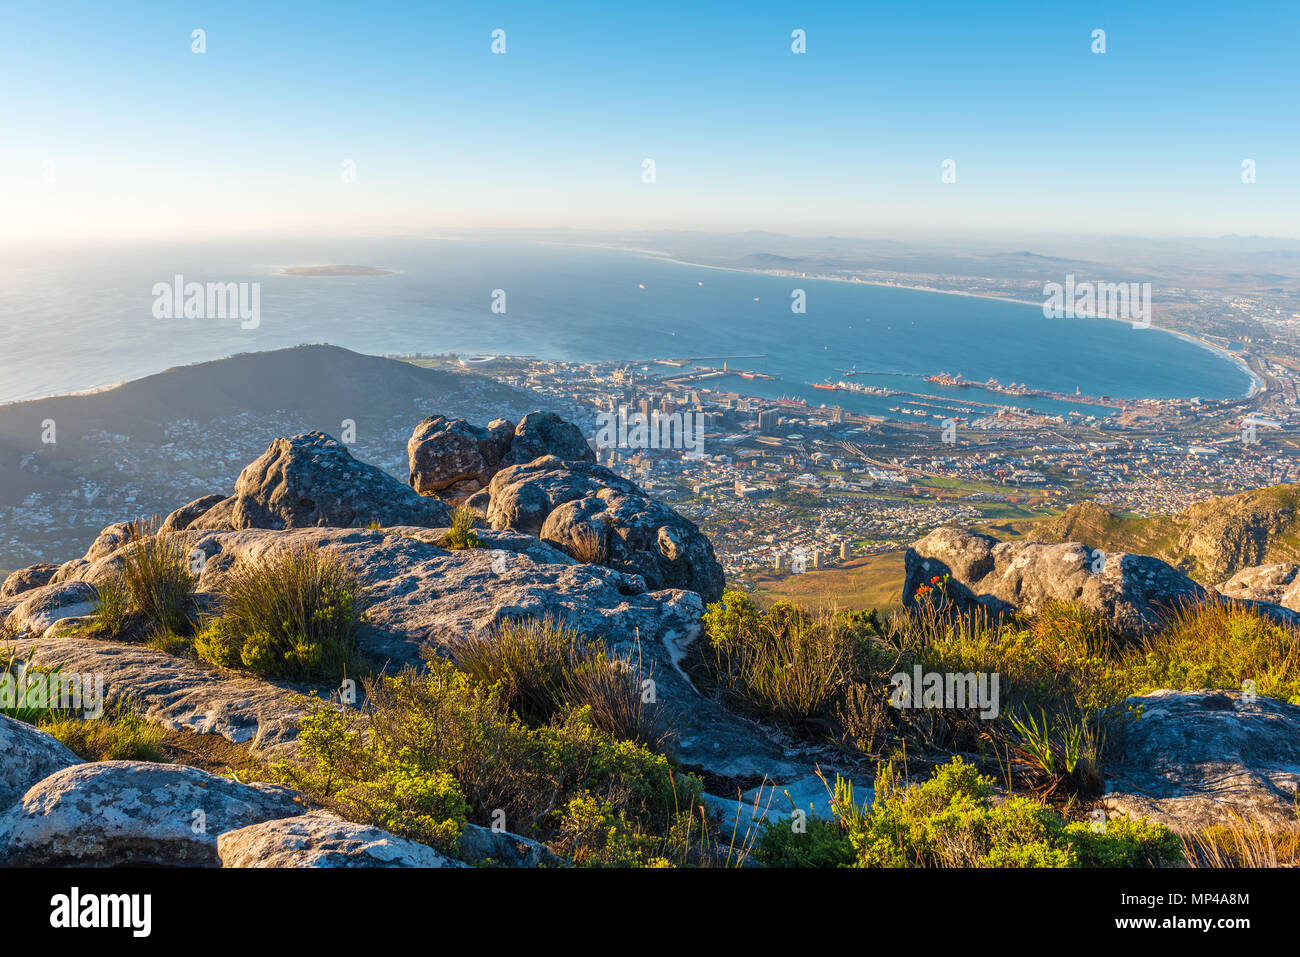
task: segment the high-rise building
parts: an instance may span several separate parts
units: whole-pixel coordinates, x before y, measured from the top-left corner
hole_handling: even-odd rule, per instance
[[[760,433],[769,435],[774,434],[777,430],[779,419],[777,410],[764,410],[759,413],[758,420],[758,428]]]
[[[848,560],[851,556],[851,543],[847,541],[841,543],[840,548],[840,558],[843,560]]]

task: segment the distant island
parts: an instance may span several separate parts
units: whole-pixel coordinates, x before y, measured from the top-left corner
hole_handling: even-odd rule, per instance
[[[377,267],[360,265],[319,265],[314,266],[286,267],[281,269],[280,274],[284,275],[314,277],[370,276],[391,275],[393,271]]]

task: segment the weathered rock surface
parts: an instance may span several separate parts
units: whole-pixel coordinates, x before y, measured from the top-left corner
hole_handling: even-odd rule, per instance
[[[93,611],[96,591],[92,585],[81,581],[64,581],[39,587],[0,601],[0,624],[13,633],[42,634],[61,619],[89,616]]]
[[[325,526],[348,528],[370,524],[435,526],[449,524],[448,506],[435,498],[422,496],[376,467],[355,460],[341,443],[317,430],[290,438],[276,439],[264,454],[244,468],[236,482],[235,493],[190,521],[188,529],[239,529],[254,528],[285,529]]]
[[[568,461],[595,462],[595,455],[579,428],[551,412],[535,411],[527,414],[515,428],[513,438],[501,461],[502,466],[525,464],[544,456],[553,456]]]
[[[0,714],[0,809],[5,809],[18,802],[29,789],[43,779],[61,769],[81,763],[81,759],[52,735],[9,717]]]
[[[544,457],[528,464],[508,467],[496,474],[489,486],[488,521],[497,529],[509,528],[536,535],[573,553],[581,554],[579,543],[583,535],[598,543],[606,566],[642,577],[650,588],[682,588],[698,592],[708,602],[720,600],[724,585],[724,574],[709,542],[696,525],[665,505],[651,499],[633,483],[594,463],[562,461],[554,457]]]
[[[58,565],[41,563],[17,570],[8,575],[0,586],[0,599],[11,597],[20,593],[48,584],[59,569]]]
[[[165,532],[185,530],[199,517],[223,501],[225,496],[215,493],[198,498],[175,510],[165,517],[158,530]]]
[[[232,742],[254,746],[269,759],[291,756],[296,750],[297,727],[305,710],[293,702],[296,694],[316,690],[227,673],[188,658],[171,655],[143,646],[88,638],[66,637],[0,642],[0,651],[13,653],[37,667],[62,666],[62,674],[94,675],[103,679],[104,705],[127,707],[151,721],[169,728],[218,734]]]
[[[314,811],[304,815],[282,818],[222,833],[217,840],[217,851],[223,868],[434,868],[467,866],[430,847],[395,835],[375,827],[348,822],[328,812]]]
[[[1216,590],[1226,598],[1268,602],[1300,612],[1300,565],[1288,563],[1275,563],[1243,569],[1227,580],[1216,586]]]
[[[458,857],[471,864],[490,864],[509,867],[557,867],[561,865],[561,859],[542,843],[505,831],[498,831],[478,825],[467,824],[459,840]]]
[[[113,761],[71,766],[48,776],[27,791],[20,802],[0,815],[0,865],[102,867],[127,866],[218,866],[217,839],[221,833],[269,820],[299,815],[305,810],[301,796],[287,788],[260,783],[244,784],[191,767],[126,761]]]
[[[1122,735],[1107,766],[1105,805],[1111,814],[1150,817],[1182,832],[1230,823],[1234,814],[1248,822],[1256,821],[1271,829],[1300,827],[1295,808],[1300,797],[1300,707],[1259,696],[1252,699],[1239,692],[1165,690],[1127,700],[1129,704],[1144,708],[1140,718]]]
[[[947,527],[936,530],[912,545],[905,554],[904,607],[916,607],[916,590],[936,577],[951,576],[943,590],[944,597],[962,612],[982,612],[994,618],[1015,610],[1034,616],[1051,600],[1074,603],[1101,615],[1119,635],[1135,636],[1160,630],[1169,613],[1215,597],[1194,581],[1159,559],[1126,553],[1103,554],[1079,542],[1048,544],[1028,542],[1003,543],[985,535]],[[1300,615],[1267,603],[1251,603],[1255,609],[1287,624],[1300,622]]]
[[[485,487],[499,467],[513,437],[514,424],[504,419],[493,420],[486,429],[475,426],[462,419],[448,419],[442,416],[431,416],[418,425],[408,442],[409,484],[419,493],[443,494],[454,488],[454,495],[444,496],[450,499],[461,500]]]
[[[444,529],[399,527],[384,530],[322,528],[183,532],[187,545],[208,555],[197,585],[200,597],[215,590],[237,562],[259,561],[283,549],[312,547],[330,550],[352,566],[367,589],[371,603],[359,637],[361,651],[377,664],[395,667],[422,663],[426,646],[454,655],[456,645],[468,635],[486,632],[505,619],[550,618],[604,641],[618,652],[638,649],[646,669],[653,667],[660,702],[680,717],[678,749],[683,762],[725,777],[785,775],[807,767],[763,729],[699,694],[678,666],[687,646],[699,634],[703,605],[697,592],[681,589],[650,590],[642,577],[595,565],[578,564],[550,543],[513,531],[479,530],[486,548],[450,551],[439,546]],[[106,670],[111,663],[74,657],[111,647],[115,661],[134,661],[132,682],[147,690],[147,713],[155,720],[193,728],[206,714],[213,718],[208,728],[230,737],[276,742],[280,727],[296,718],[272,683],[252,680],[248,688],[214,686],[212,673],[199,665],[143,648],[69,637],[37,641],[37,661],[78,660],[77,670]],[[110,554],[81,570],[89,576],[115,558]],[[116,682],[106,681],[111,698]]]
[[[420,493],[434,494],[456,505],[482,491],[501,467],[526,463],[549,454],[572,461],[594,462],[595,457],[580,429],[553,413],[536,411],[525,416],[518,426],[505,419],[493,420],[485,429],[461,420],[432,415],[417,426],[408,443],[409,485]]]

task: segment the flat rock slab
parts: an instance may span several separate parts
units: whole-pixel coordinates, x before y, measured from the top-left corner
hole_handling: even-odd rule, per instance
[[[51,735],[32,726],[0,714],[0,811],[16,804],[31,787],[55,772],[82,762],[76,754]]]
[[[222,833],[217,840],[217,850],[222,866],[228,868],[438,868],[467,866],[428,846],[395,835],[375,827],[346,821],[328,812],[316,811],[307,814],[274,820]]]
[[[294,696],[310,689],[233,675],[195,661],[141,646],[87,638],[63,637],[40,640],[22,639],[0,642],[0,648],[28,661],[30,666],[51,667],[62,666],[61,675],[78,675],[91,677],[92,683],[102,677],[105,706],[121,706],[165,727],[221,736],[234,743],[252,745],[268,758],[290,757],[295,753],[298,724],[305,711],[293,703]]]
[[[1140,718],[1125,734],[1107,768],[1105,806],[1112,815],[1147,816],[1183,833],[1232,822],[1234,815],[1272,829],[1300,827],[1295,808],[1300,797],[1300,707],[1263,697],[1250,698],[1239,692],[1207,691],[1180,692],[1166,690],[1128,699],[1128,704],[1144,708]]]
[[[269,820],[299,815],[306,809],[303,797],[291,789],[269,784],[245,784],[191,767],[127,761],[80,764],[54,773],[29,789],[20,802],[0,815],[0,866],[110,867],[125,866],[219,866],[217,839],[220,834]]]

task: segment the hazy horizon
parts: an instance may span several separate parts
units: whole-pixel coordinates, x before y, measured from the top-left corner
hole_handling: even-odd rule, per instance
[[[484,12],[403,4],[364,11],[337,3],[198,8],[146,3],[111,11],[75,4],[12,11],[0,48],[0,73],[20,95],[0,104],[0,191],[2,244],[413,235],[450,228],[657,230],[861,237],[1118,236],[1200,239],[1229,235],[1295,238],[1300,209],[1295,91],[1300,74],[1292,47],[1300,11],[1280,5],[1227,10],[1200,4],[1105,5],[1083,12],[1042,9],[1030,3],[867,10],[836,4],[806,10],[759,3],[734,12],[661,4],[650,13],[581,6],[559,18],[516,2]]]

